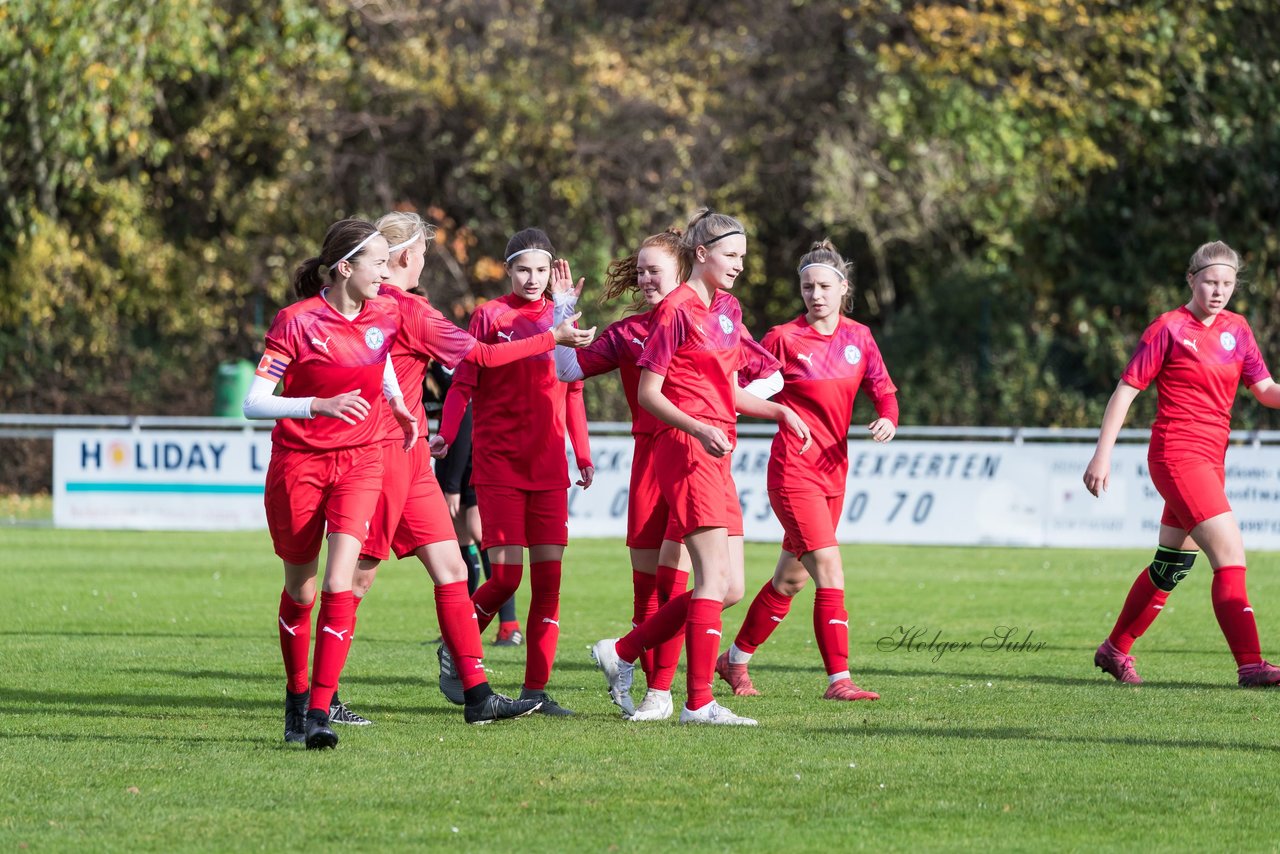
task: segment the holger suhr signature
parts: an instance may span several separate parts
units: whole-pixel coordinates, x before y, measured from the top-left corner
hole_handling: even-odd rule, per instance
[[[928,627],[898,625],[895,630],[877,641],[877,649],[883,652],[901,651],[932,653],[932,662],[936,663],[948,652],[962,652],[976,648],[986,652],[1038,652],[1045,646],[1044,642],[1031,642],[1035,631],[1028,629],[1023,636],[1018,626],[996,626],[992,633],[978,641],[944,639],[942,629],[932,630]]]

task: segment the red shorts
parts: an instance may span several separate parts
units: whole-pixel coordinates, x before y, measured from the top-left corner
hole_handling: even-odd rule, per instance
[[[376,444],[324,452],[299,451],[274,445],[266,477],[264,501],[268,525],[277,555],[290,564],[306,564],[318,556],[325,533],[348,534],[363,542],[368,533],[382,486],[383,464],[380,446]]]
[[[741,536],[743,532],[742,514],[731,469],[732,455],[716,458],[707,453],[697,439],[681,430],[667,429],[656,435],[653,455],[656,478],[669,509],[669,517],[664,539],[681,541],[692,531],[705,527],[726,528],[730,536]]]
[[[635,549],[659,549],[663,540],[668,522],[668,508],[659,486],[653,461],[654,434],[638,434],[635,438],[628,495],[627,526],[626,546]]]
[[[776,516],[784,529],[782,549],[794,555],[798,558],[809,552],[824,548],[837,546],[836,531],[843,505],[843,496],[825,496],[818,492],[781,489],[769,490],[770,503]]]
[[[456,533],[440,488],[432,470],[429,445],[419,440],[408,453],[402,451],[402,440],[392,440],[381,444],[384,472],[381,495],[360,556],[384,561],[392,550],[400,559],[409,556],[419,547],[441,541],[456,540]]]
[[[1225,476],[1223,464],[1201,459],[1148,460],[1148,468],[1154,485],[1166,502],[1160,524],[1189,531],[1208,519],[1230,511],[1231,507],[1225,494]]]
[[[525,490],[499,485],[475,484],[482,530],[482,548],[487,549],[500,546],[568,545],[568,490],[563,488],[550,490]]]

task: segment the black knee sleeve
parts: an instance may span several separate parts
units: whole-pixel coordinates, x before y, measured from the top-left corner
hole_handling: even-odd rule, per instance
[[[1192,568],[1198,552],[1175,549],[1159,546],[1148,569],[1150,579],[1157,588],[1166,592],[1172,591],[1188,574]]]

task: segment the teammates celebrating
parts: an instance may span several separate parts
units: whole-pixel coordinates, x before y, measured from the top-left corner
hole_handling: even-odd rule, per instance
[[[716,702],[711,689],[717,672],[738,697],[758,694],[747,669],[752,656],[782,620],[809,577],[815,581],[814,632],[827,675],[826,700],[878,700],[851,679],[844,571],[835,534],[848,474],[847,435],[857,392],[868,395],[878,415],[866,428],[874,442],[891,442],[898,426],[897,392],[868,328],[845,316],[852,294],[851,267],[828,241],[814,244],[797,265],[804,313],[753,342],[732,292],[743,269],[749,238],[739,220],[703,208],[685,228],[650,236],[636,254],[610,265],[605,300],[631,295],[636,312],[609,326],[598,340],[574,324],[581,289],[543,231],[529,227],[510,238],[504,258],[512,292],[479,307],[465,333],[416,293],[432,228],[414,214],[390,213],[375,225],[351,218],[331,225],[318,255],[300,264],[293,280],[299,300],[275,316],[244,409],[245,417],[277,420],[264,497],[270,534],[285,571],[277,622],[285,672],[284,739],[313,749],[337,746],[333,723],[368,724],[336,696],[361,603],[388,554],[419,557],[435,585],[442,692],[475,724],[532,714],[573,715],[547,693],[560,633],[561,562],[567,542],[567,436],[584,490],[594,480],[581,383],[618,368],[633,418],[634,449],[627,522],[634,604],[632,632],[591,647],[613,701],[632,722],[672,717],[671,684],[682,645],[688,656],[682,723],[755,725]],[[1213,569],[1212,600],[1244,687],[1280,685],[1280,669],[1264,661],[1245,585],[1245,550],[1224,489],[1224,457],[1235,390],[1242,381],[1263,405],[1280,409],[1280,397],[1245,318],[1226,310],[1241,263],[1236,252],[1217,241],[1198,248],[1188,268],[1189,302],[1150,325],[1109,403],[1084,485],[1096,496],[1109,486],[1111,451],[1134,397],[1154,381],[1160,393],[1148,460],[1151,477],[1166,503],[1155,557],[1133,584],[1113,630],[1094,655],[1096,665],[1122,683],[1140,683],[1131,651],[1203,548]],[[774,574],[756,595],[733,642],[721,653],[722,611],[744,595],[743,521],[731,470],[738,413],[777,421],[767,478],[770,503],[786,534]],[[445,454],[470,403],[473,410],[473,480],[492,577],[470,596],[455,527],[428,458]],[[527,548],[531,581],[524,680],[519,700],[494,693],[485,677],[481,633],[519,586]],[[430,361],[455,370],[437,436],[421,442],[423,376]],[[316,631],[311,631],[320,545],[329,542]],[[638,708],[630,697],[634,663],[641,663],[648,690]]]

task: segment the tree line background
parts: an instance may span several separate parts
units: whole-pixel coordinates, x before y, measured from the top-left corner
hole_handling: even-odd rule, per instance
[[[690,0],[677,4],[631,0],[218,0],[11,0],[0,4],[0,397],[5,412],[209,414],[218,363],[257,356],[266,322],[289,301],[292,266],[317,251],[326,226],[338,217],[412,208],[441,226],[423,279],[434,302],[462,324],[476,302],[506,292],[500,257],[508,235],[538,224],[597,288],[608,261],[705,204],[742,218],[751,233],[747,270],[736,291],[755,334],[800,312],[795,263],[813,240],[828,236],[856,263],[854,317],[872,326],[899,387],[903,424],[1094,426],[1140,332],[1153,317],[1185,301],[1185,263],[1197,244],[1221,237],[1241,251],[1249,265],[1231,307],[1251,320],[1264,351],[1280,371],[1280,316],[1276,272],[1280,202],[1280,14],[1269,0],[972,0],[964,1]],[[618,386],[596,381],[587,394],[593,419],[625,418]],[[1256,405],[1240,406],[1237,426],[1280,424]],[[0,466],[0,485],[29,485],[13,460]],[[621,309],[586,305],[587,320],[609,321]],[[1133,424],[1153,413],[1154,394],[1141,396]]]

